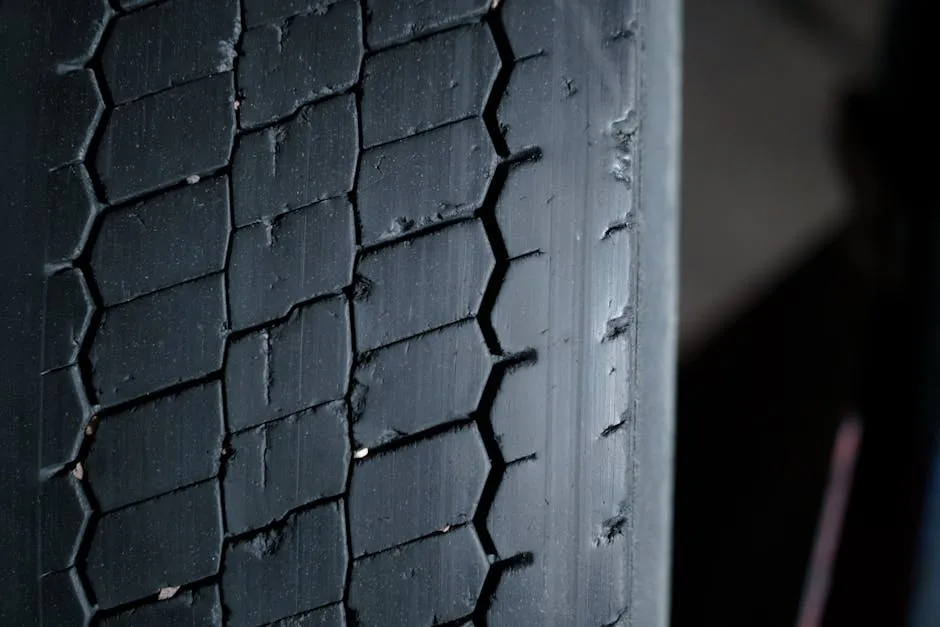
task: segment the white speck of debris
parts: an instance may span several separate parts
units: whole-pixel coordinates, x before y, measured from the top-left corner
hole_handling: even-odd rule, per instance
[[[84,470],[82,465],[79,461],[72,470],[72,474],[77,480],[82,480],[84,476]]]
[[[236,111],[240,109],[241,101],[239,100],[235,100],[233,103],[233,107]]]
[[[442,533],[446,533],[451,530],[451,525],[446,525],[438,530]]]
[[[169,586],[163,588],[159,590],[157,599],[161,601],[167,600],[175,596],[180,589],[180,586]]]
[[[362,448],[355,451],[353,455],[354,459],[362,459],[366,457],[369,453],[369,448]]]
[[[497,9],[500,4],[501,0],[492,0],[490,8],[493,10]]]
[[[188,176],[187,175],[186,182],[189,184],[194,184],[199,182],[200,180],[200,176],[195,174],[192,175]]]

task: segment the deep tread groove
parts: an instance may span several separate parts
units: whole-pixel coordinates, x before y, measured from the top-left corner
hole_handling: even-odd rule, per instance
[[[399,550],[405,547],[419,543],[427,539],[447,534],[466,527],[473,523],[466,523],[454,524],[447,527],[447,531],[438,530],[434,530],[417,537],[374,551],[363,553],[350,560],[351,564],[358,561]]]
[[[498,6],[486,14],[484,20],[488,26],[495,43],[500,59],[500,67],[483,111],[483,120],[489,132],[497,153],[501,157],[506,158],[510,156],[510,151],[501,131],[497,115],[499,103],[508,85],[511,72],[515,61],[511,46],[501,20],[501,8]]]
[[[232,60],[232,67],[235,113],[234,138],[228,160],[228,187],[229,229],[224,266],[225,279],[224,283],[225,289],[227,335],[224,342],[221,370],[219,374],[219,383],[223,400],[221,410],[223,421],[223,439],[222,448],[219,452],[219,470],[216,479],[219,484],[220,512],[223,537],[220,555],[219,569],[216,574],[222,625],[227,622],[228,610],[225,601],[225,591],[221,583],[221,572],[224,567],[227,551],[228,530],[225,491],[225,480],[228,470],[228,463],[231,456],[233,434],[229,426],[228,404],[224,402],[227,393],[224,373],[227,367],[232,334],[230,330],[231,320],[231,300],[229,295],[228,269],[230,264],[236,228],[234,200],[234,178],[231,174],[233,158],[237,145],[237,138],[240,125],[240,111],[239,107],[240,91],[238,80],[238,67],[240,58],[243,52],[242,43],[246,30],[245,9],[244,0],[238,0],[238,18],[240,22],[238,38],[234,45],[235,56]]]
[[[161,602],[158,598],[158,591],[145,597],[124,603],[102,610],[97,610],[92,624],[99,625],[105,620],[114,616],[139,609],[139,608]],[[178,590],[175,596],[190,591],[194,591],[200,588],[218,584],[220,580],[220,576],[219,573],[180,585]],[[82,576],[83,583],[86,579]]]
[[[363,154],[362,95],[361,87],[365,62],[368,52],[366,35],[367,21],[367,8],[365,0],[356,0],[360,13],[360,36],[363,50],[357,74],[357,80],[352,90],[355,96],[357,147],[352,188],[347,197],[353,210],[354,239],[353,282],[345,291],[348,312],[351,356],[347,390],[344,399],[347,412],[347,436],[351,455],[349,460],[342,498],[344,519],[347,561],[341,601],[348,625],[354,625],[358,623],[355,613],[349,606],[349,599],[354,565],[352,539],[352,524],[349,505],[349,493],[355,461],[355,446],[354,427],[356,407],[353,397],[357,383],[355,377],[355,373],[360,361],[355,325],[356,280],[359,276],[357,272],[361,256],[362,226],[357,193]]]
[[[418,442],[430,439],[447,432],[458,430],[474,423],[475,419],[472,415],[462,417],[442,423],[420,431],[403,435],[387,443],[372,446],[366,449],[359,449],[365,452],[364,456],[354,460],[353,466],[357,463],[372,459],[412,445]]]

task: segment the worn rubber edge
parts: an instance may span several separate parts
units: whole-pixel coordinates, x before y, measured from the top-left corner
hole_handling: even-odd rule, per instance
[[[638,263],[636,390],[637,413],[634,449],[634,562],[632,604],[629,614],[629,625],[668,625],[669,612],[674,456],[678,283],[679,186],[681,145],[681,5],[679,0],[641,0],[640,5],[640,110],[639,211],[641,223]]]

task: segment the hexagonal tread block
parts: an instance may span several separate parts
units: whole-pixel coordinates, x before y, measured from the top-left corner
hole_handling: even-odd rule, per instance
[[[369,17],[366,31],[369,48],[377,48],[446,28],[451,25],[470,20],[485,13],[490,5],[490,0],[456,0],[449,2],[415,2],[408,0],[368,0],[367,5]]]
[[[91,70],[80,69],[62,74],[47,74],[36,85],[36,101],[40,104],[37,119],[41,121],[39,132],[39,144],[34,152],[45,167],[49,169],[84,160],[95,129],[105,108],[94,74]]]
[[[241,29],[238,0],[202,0],[197,11],[186,0],[171,0],[117,18],[103,49],[101,62],[104,75],[114,102],[118,104],[209,75],[231,70],[236,53],[235,48]]]
[[[362,123],[363,145],[367,147],[401,138],[451,122],[481,114],[500,65],[498,52],[486,24],[477,24],[452,30],[371,56],[365,61],[362,84]]]
[[[398,236],[413,228],[432,224],[470,213],[481,205],[497,162],[497,156],[481,119],[469,119],[366,151],[363,155],[357,192],[363,244],[367,244]]]
[[[44,25],[46,31],[43,38],[46,53],[59,65],[60,70],[70,67],[81,67],[91,60],[107,24],[113,13],[107,0],[53,0],[45,7],[45,13],[49,18]]]
[[[165,627],[169,625],[177,625],[189,627],[216,627],[222,624],[222,609],[217,585],[191,590],[180,591],[169,599],[135,608],[123,613],[106,617],[101,623],[102,627]]]
[[[495,262],[487,237],[481,223],[475,220],[460,223],[398,244],[381,248],[364,255],[357,266],[361,289],[355,304],[356,339],[359,350],[369,350],[455,322],[475,315]]]
[[[39,506],[40,510],[40,568],[42,573],[65,569],[73,565],[77,551],[84,535],[92,509],[86,498],[80,481],[70,473],[54,477],[40,484]]]
[[[552,59],[546,56],[538,56],[515,64],[505,93],[501,99],[498,111],[498,120],[511,153],[518,153],[525,149],[542,145],[546,138],[545,128],[551,128],[551,116],[557,107],[547,105],[533,106],[533,103],[558,103],[564,101],[568,92],[563,80],[555,80]]]
[[[533,348],[538,349],[546,345],[546,337],[549,327],[548,313],[550,309],[547,305],[551,275],[550,259],[548,255],[534,255],[512,261],[501,286],[491,316],[491,321],[503,350],[513,353]]]
[[[289,115],[302,105],[346,90],[357,83],[360,63],[363,54],[362,31],[359,3],[355,0],[342,0],[316,11],[291,17],[281,22],[250,29],[245,33],[242,43],[243,52],[238,65],[238,83],[244,98],[241,104],[239,120],[242,127],[252,127]]]
[[[429,537],[403,547],[358,560],[353,565],[348,604],[361,626],[402,625],[435,625],[458,619],[468,614],[474,609],[489,567],[488,560],[471,526],[467,525],[445,533]]]
[[[111,115],[97,151],[96,168],[111,203],[115,203],[195,177],[208,174],[228,164],[234,139],[235,119],[233,74],[228,72],[192,82],[116,107]],[[181,151],[181,145],[189,148]]]
[[[511,258],[538,251],[549,252],[552,223],[552,204],[554,200],[553,175],[550,168],[536,161],[527,161],[512,165],[496,203],[495,214],[508,254]]]
[[[488,516],[487,527],[500,557],[504,559],[523,553],[538,553],[545,545],[544,516],[540,513],[545,509],[546,495],[546,479],[543,459],[536,458],[523,461],[507,466],[502,477]]]
[[[545,2],[514,2],[510,6],[509,2],[501,8],[501,20],[509,40],[514,57],[518,59],[550,53],[552,44],[554,40],[557,20],[556,13],[557,4]]]
[[[91,379],[100,404],[109,405],[124,401],[208,374],[221,368],[227,326],[223,276],[217,274],[176,286],[105,310],[90,351]]]
[[[545,590],[544,566],[536,554],[533,563],[505,570],[501,573],[499,583],[490,603],[486,617],[488,627],[512,627],[529,624],[551,624],[553,617],[546,614],[547,607],[539,595],[533,594],[533,590]],[[617,623],[604,623],[609,627],[618,627]]]
[[[509,462],[534,454],[542,453],[546,444],[549,389],[549,372],[547,360],[543,359],[533,362],[511,367],[504,372],[490,414],[493,431],[504,460]]]
[[[356,465],[353,472],[349,496],[350,529],[353,552],[355,556],[381,551],[445,528],[469,522],[475,510],[489,470],[489,461],[483,443],[475,426],[471,425],[383,453]]]
[[[240,138],[234,155],[233,166],[234,217],[236,226],[242,226],[281,214],[326,199],[342,195],[352,190],[358,149],[358,126],[355,99],[350,95],[333,98],[304,108],[293,118],[281,124],[245,135]]]
[[[45,262],[54,264],[73,260],[81,254],[91,230],[93,220],[99,209],[90,178],[83,164],[76,164],[50,172],[47,176],[45,187],[46,191],[46,200],[45,205],[48,209],[48,224],[45,243]]]
[[[224,269],[230,229],[230,213],[228,197],[228,178],[224,176],[169,192],[134,205],[126,206],[105,213],[92,248],[91,265],[95,281],[105,305],[115,304]]]
[[[262,532],[246,540],[229,545],[226,553],[221,586],[225,590],[228,624],[234,627],[260,624],[295,615],[343,599],[347,562],[344,513],[340,504],[331,503],[293,515],[282,527]]]
[[[98,522],[87,559],[87,575],[101,610],[155,594],[163,588],[183,585],[215,574],[218,570],[222,546],[222,518],[218,482],[210,481],[105,515]]]
[[[75,363],[84,337],[88,330],[94,310],[94,304],[83,275],[79,269],[70,269],[50,276],[46,279],[45,314],[43,337],[43,367],[46,371]]]
[[[354,440],[359,447],[372,447],[465,416],[476,410],[492,361],[478,326],[474,321],[467,321],[378,350],[360,363],[354,375],[360,391],[353,428]]]
[[[218,473],[224,431],[221,387],[217,381],[189,388],[130,408],[102,419],[95,432],[95,438],[85,463],[85,469],[100,508],[106,511],[163,494],[172,490],[213,477]]]
[[[235,230],[228,273],[230,311],[233,330],[242,329],[285,316],[295,304],[338,291],[351,283],[355,253],[355,227],[352,207],[346,199],[332,199],[284,214],[265,223],[257,223]]]
[[[85,428],[91,418],[91,410],[85,394],[84,386],[78,365],[42,374],[42,437],[40,445],[40,465],[46,469],[59,468],[75,460],[79,453],[85,434]]]
[[[40,618],[43,627],[50,627],[64,625],[84,626],[89,624],[93,611],[84,592],[83,585],[76,569],[46,574],[39,580],[39,600],[41,611]]]
[[[325,402],[343,398],[347,387],[352,356],[347,302],[340,298],[332,298],[299,308],[285,321],[265,329],[248,334],[230,343],[225,372],[226,403],[229,429],[242,430]]]
[[[346,403],[336,402],[314,409],[310,409],[235,435],[231,439],[231,450],[224,481],[227,530],[236,534],[261,527],[281,518],[291,510],[316,500],[338,495],[344,492],[350,456]]]

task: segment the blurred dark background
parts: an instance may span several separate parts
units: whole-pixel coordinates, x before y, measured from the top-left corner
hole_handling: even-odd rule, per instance
[[[869,202],[890,186],[891,205],[919,204],[926,185],[911,185],[904,173],[927,180],[912,168],[915,124],[895,121],[906,105],[852,105],[848,95],[882,90],[889,0],[687,0],[685,4],[683,208],[681,322],[673,597],[673,625],[796,625],[828,476],[837,427],[850,410],[863,413],[865,431],[844,528],[830,565],[833,570],[822,625],[904,625],[916,590],[923,501],[932,447],[913,417],[921,414],[923,320],[934,318],[920,297],[931,277],[914,272],[887,296],[877,277],[889,262],[858,236]],[[871,165],[871,155],[891,155],[901,175],[883,184],[884,164]],[[940,53],[923,56],[920,42],[918,65],[936,75]],[[924,267],[923,259],[905,251],[905,267]],[[927,124],[921,147],[931,148]],[[925,107],[914,107],[909,117],[922,116]],[[920,76],[927,91],[932,77]],[[901,139],[889,138],[895,126]]]

